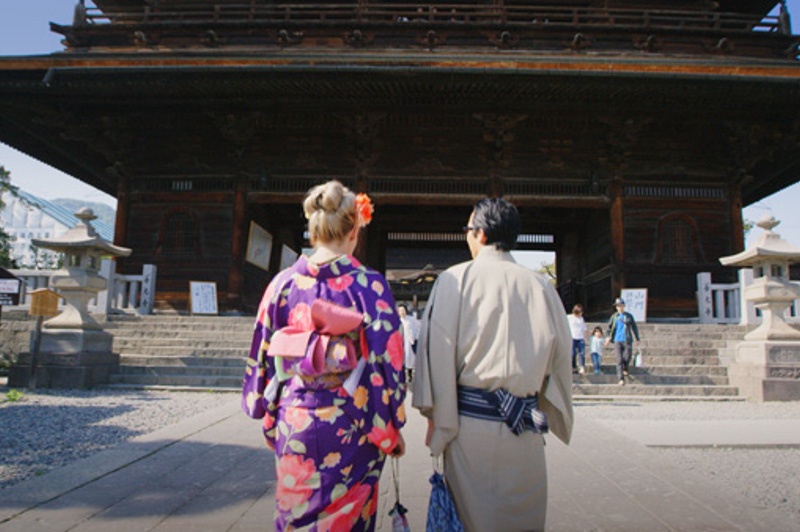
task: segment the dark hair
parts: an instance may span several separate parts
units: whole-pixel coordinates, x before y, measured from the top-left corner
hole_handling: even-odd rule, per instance
[[[498,249],[509,251],[516,248],[518,236],[520,232],[521,223],[518,210],[513,204],[501,198],[487,198],[479,201],[474,207],[472,225],[476,230],[481,228],[486,236],[486,244],[494,244]]]
[[[408,308],[406,304],[402,303],[400,304],[398,304],[397,307],[398,309],[401,308],[405,309],[408,313]]]
[[[599,331],[602,335],[603,333],[603,332],[602,328],[598,326],[593,329],[592,334],[593,335],[597,332]]]

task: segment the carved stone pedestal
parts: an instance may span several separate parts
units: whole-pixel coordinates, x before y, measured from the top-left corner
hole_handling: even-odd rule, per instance
[[[745,396],[750,400],[758,402],[771,401],[800,401],[800,341],[773,341],[759,342],[745,341],[738,345],[735,362],[729,367],[730,383],[739,388],[740,394]]]
[[[119,365],[119,355],[112,352],[113,335],[101,331],[87,330],[48,330],[42,332],[40,351],[36,358],[36,386],[40,388],[88,388],[109,383],[111,373],[117,372]],[[17,364],[9,372],[9,387],[28,387],[30,383],[32,357],[32,353],[21,353]]]

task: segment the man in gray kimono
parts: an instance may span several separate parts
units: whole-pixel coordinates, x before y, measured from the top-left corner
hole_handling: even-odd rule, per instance
[[[412,403],[429,421],[426,443],[435,457],[444,453],[445,475],[466,531],[544,530],[547,502],[547,485],[543,433],[549,431],[568,444],[573,423],[570,356],[571,338],[560,299],[552,285],[541,276],[517,264],[509,252],[515,245],[521,227],[518,210],[504,199],[490,198],[477,203],[464,230],[473,260],[450,268],[438,277],[422,319]]]

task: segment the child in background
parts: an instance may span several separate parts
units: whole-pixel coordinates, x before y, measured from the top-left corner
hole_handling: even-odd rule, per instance
[[[595,327],[593,330],[590,345],[590,350],[592,363],[595,374],[601,374],[601,363],[604,340],[603,332],[601,327]]]

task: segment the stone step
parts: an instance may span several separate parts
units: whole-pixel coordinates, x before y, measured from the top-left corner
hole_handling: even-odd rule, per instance
[[[669,375],[649,373],[633,372],[627,378],[633,383],[643,385],[696,385],[727,386],[729,383],[728,376],[691,375]],[[595,374],[573,375],[573,384],[618,384],[618,379],[614,370],[599,375]]]
[[[194,365],[189,367],[173,366],[137,365],[121,365],[118,375],[127,378],[127,377],[150,376],[168,379],[172,377],[188,377],[200,375],[218,377],[236,377],[241,381],[244,374],[244,363],[241,363],[239,367],[232,366]]]
[[[594,396],[637,395],[668,396],[679,397],[687,396],[738,396],[738,388],[731,386],[674,385],[644,385],[633,383],[629,383],[623,386],[616,384],[573,384],[573,395]]]
[[[205,357],[214,358],[239,357],[246,357],[249,353],[249,346],[245,347],[211,347],[207,348],[201,347],[193,348],[189,348],[177,346],[170,347],[160,346],[136,346],[135,348],[127,349],[119,355],[160,356],[187,357],[196,357],[201,358]]]
[[[242,375],[228,377],[204,374],[198,375],[172,375],[168,376],[158,375],[128,375],[116,374],[111,376],[110,380],[111,386],[123,384],[129,387],[161,387],[165,386],[195,388],[209,388],[241,391],[242,385]]]
[[[166,331],[170,331],[184,333],[196,332],[201,333],[210,333],[215,332],[230,333],[246,335],[252,335],[253,329],[253,323],[249,322],[245,324],[226,324],[200,323],[150,324],[138,326],[122,327],[108,326],[103,328],[108,332],[115,335],[124,336],[138,336],[162,333]]]
[[[727,377],[728,374],[727,367],[719,365],[674,365],[644,366],[641,368],[632,368],[635,375],[640,371],[654,373],[661,375],[696,375],[719,376]],[[606,373],[615,371],[614,366],[602,366]]]
[[[161,356],[129,354],[124,354],[120,355],[120,366],[155,366],[164,367],[171,366],[187,368],[193,368],[197,366],[231,367],[240,368],[243,372],[246,362],[246,356],[230,357],[205,357],[183,356]]]
[[[197,350],[195,349],[219,348],[242,349],[248,352],[251,345],[251,340],[235,339],[218,338],[211,336],[189,338],[181,336],[174,337],[150,338],[137,338],[115,337],[113,343],[113,348],[115,351],[122,352],[128,351],[134,348],[139,351],[143,348],[155,348],[164,350],[185,349]]]
[[[207,328],[199,329],[189,329],[181,330],[174,328],[165,326],[148,330],[140,329],[120,329],[108,331],[116,338],[121,338],[133,340],[147,338],[173,338],[177,336],[189,338],[203,338],[207,337],[239,339],[249,341],[252,337],[253,331],[252,327],[233,329],[211,329]]]
[[[709,365],[714,366],[719,365],[719,357],[708,355],[701,356],[689,355],[675,355],[653,356],[644,353],[644,367],[678,366],[681,365],[689,366],[700,365]]]

